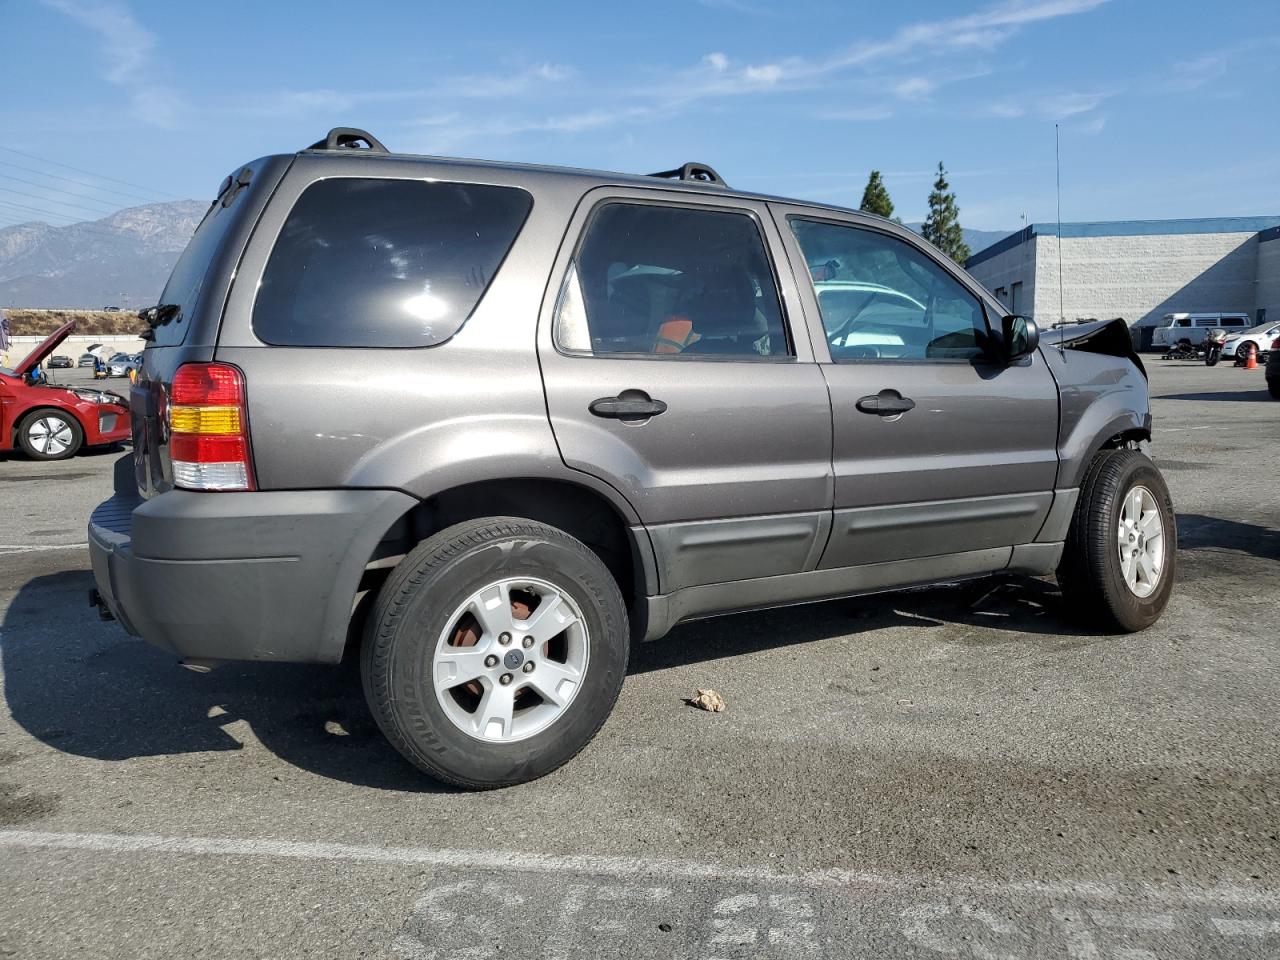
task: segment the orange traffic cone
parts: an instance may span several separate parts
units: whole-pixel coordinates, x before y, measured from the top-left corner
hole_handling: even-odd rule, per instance
[[[1248,353],[1244,369],[1249,370],[1257,368],[1256,351],[1256,347],[1251,343],[1248,348]]]

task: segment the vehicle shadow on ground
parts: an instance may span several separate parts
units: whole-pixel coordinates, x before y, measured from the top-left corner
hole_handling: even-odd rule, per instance
[[[366,707],[357,670],[349,663],[333,666],[232,662],[203,675],[181,668],[174,657],[124,633],[117,623],[100,623],[87,607],[86,596],[94,581],[89,571],[68,571],[35,578],[23,586],[10,605],[0,636],[6,702],[15,721],[37,739],[66,753],[107,761],[244,749],[231,725],[245,720],[257,740],[276,756],[302,769],[333,779],[376,788],[424,792],[448,791],[405,762],[382,737]]]
[[[78,459],[84,458],[93,459],[110,456],[118,455],[127,448],[119,445],[100,445],[81,448],[70,460],[73,462]],[[0,451],[0,463],[9,462],[19,462],[44,466],[51,462],[35,460],[20,450],[16,449],[10,450]]]
[[[1165,394],[1153,395],[1152,399],[1163,400],[1220,401],[1237,401],[1274,403],[1265,386],[1263,389]]]
[[[1280,561],[1280,531],[1252,523],[1196,514],[1179,514],[1178,519],[1179,551],[1217,548],[1240,551],[1262,559]]]
[[[1050,581],[1013,576],[995,576],[953,585],[940,586],[740,614],[683,624],[663,639],[633,647],[630,672],[639,673],[888,628],[911,627],[927,630],[950,627],[949,640],[969,645],[1026,642],[1027,635],[1070,640],[1097,640],[1095,635],[1073,623],[1063,608],[1057,585]]]
[[[243,720],[266,750],[300,769],[339,781],[381,789],[426,792],[449,792],[406,763],[383,738],[366,707],[354,658],[336,666],[231,662],[205,675],[179,668],[174,657],[124,633],[118,624],[94,620],[85,599],[93,581],[89,571],[66,571],[30,579],[12,600],[0,634],[5,696],[12,717],[26,732],[62,752],[104,761],[245,749],[234,725]],[[957,624],[995,628],[1010,642],[1025,642],[1027,634],[1069,638],[1085,636],[1061,616],[1056,588],[1048,582],[1019,578],[989,579],[971,583],[738,615],[683,625],[663,640],[634,647],[629,673],[642,673],[780,646],[797,645],[893,626],[934,629]],[[990,632],[962,631],[960,642],[999,643]]]

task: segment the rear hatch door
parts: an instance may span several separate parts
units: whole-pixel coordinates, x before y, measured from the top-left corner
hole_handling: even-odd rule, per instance
[[[146,498],[173,488],[173,478],[168,446],[167,397],[174,373],[183,363],[212,361],[217,342],[223,310],[242,252],[269,199],[293,159],[293,155],[266,157],[237,169],[226,178],[177,263],[156,305],[142,312],[148,326],[142,366],[130,396],[136,479],[139,493]]]

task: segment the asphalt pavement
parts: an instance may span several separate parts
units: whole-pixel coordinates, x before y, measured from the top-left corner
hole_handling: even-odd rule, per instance
[[[590,748],[560,771],[536,783],[481,795],[449,791],[416,773],[377,734],[351,666],[231,665],[197,676],[90,611],[83,518],[111,489],[112,452],[49,465],[0,454],[0,957],[816,958],[820,957],[1165,958],[1280,957],[1280,625],[1280,404],[1267,398],[1261,372],[1150,359],[1156,436],[1152,452],[1168,478],[1179,514],[1178,586],[1163,620],[1139,636],[1092,636],[1070,623],[1051,580],[993,580],[692,623],[636,651],[617,710]],[[683,699],[712,686],[728,701],[723,715],[692,710]]]

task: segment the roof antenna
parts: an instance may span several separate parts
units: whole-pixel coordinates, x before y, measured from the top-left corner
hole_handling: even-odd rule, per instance
[[[1059,124],[1055,122],[1055,162],[1057,213],[1057,246],[1059,281],[1059,296],[1060,316],[1059,321],[1060,339],[1059,348],[1065,362],[1065,321],[1064,298],[1061,221],[1061,187],[1060,164],[1060,145]]]

